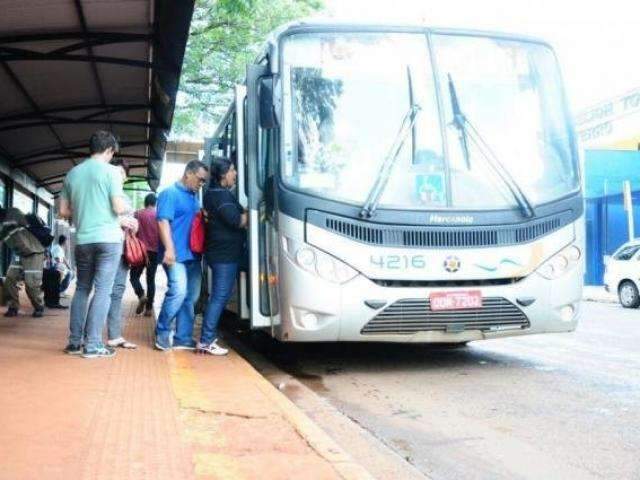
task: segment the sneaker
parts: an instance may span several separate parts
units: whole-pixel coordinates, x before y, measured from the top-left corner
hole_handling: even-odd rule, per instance
[[[82,353],[82,347],[83,346],[70,343],[63,349],[64,353],[71,355],[81,355]]]
[[[44,309],[42,308],[40,308],[33,311],[32,317],[39,318],[44,316]]]
[[[9,307],[6,312],[5,311],[4,317],[16,317],[18,314],[18,309],[11,307]]]
[[[147,300],[146,296],[142,295],[144,296],[139,297],[137,306],[135,312],[139,316],[143,311],[145,307]]]
[[[197,350],[196,348],[196,353],[209,354],[219,356],[223,356],[228,354],[229,350],[218,345],[216,339],[210,344],[198,343]]]
[[[90,349],[84,348],[83,350],[82,357],[85,358],[111,357],[115,355],[115,349],[111,347],[107,346],[97,346],[99,347],[94,347]]]
[[[189,342],[191,343],[186,344],[174,343],[173,348],[175,350],[190,350],[192,351],[196,349],[196,343],[193,341]]]

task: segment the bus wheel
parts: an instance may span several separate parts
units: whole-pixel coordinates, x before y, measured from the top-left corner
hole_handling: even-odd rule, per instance
[[[619,285],[618,294],[621,305],[626,308],[638,308],[640,305],[640,295],[636,286],[632,281],[626,280]]]

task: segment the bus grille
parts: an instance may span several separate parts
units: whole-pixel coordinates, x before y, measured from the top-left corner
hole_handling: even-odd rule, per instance
[[[493,331],[526,329],[530,326],[529,320],[519,308],[504,298],[498,297],[483,298],[483,306],[479,309],[471,309],[444,311],[431,311],[429,299],[400,299],[380,312],[362,328],[361,334],[410,334],[426,331],[435,331],[458,332],[469,330]]]
[[[452,227],[397,225],[379,224],[346,218],[322,212],[310,210],[308,214],[308,219],[311,223],[343,236],[359,242],[372,245],[414,248],[466,248],[500,246],[520,244],[532,241],[560,228],[570,222],[571,212],[566,212],[550,217],[535,220],[525,224],[515,225],[481,226],[458,226]]]

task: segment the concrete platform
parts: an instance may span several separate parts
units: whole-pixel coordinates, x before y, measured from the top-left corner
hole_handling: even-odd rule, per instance
[[[371,478],[365,469],[359,465],[292,403],[233,351],[226,357],[199,356],[189,352],[159,352],[152,348],[154,317],[134,316],[135,299],[129,291],[123,310],[126,317],[124,336],[140,346],[137,350],[119,350],[115,358],[87,359],[63,354],[68,332],[68,310],[49,310],[44,318],[31,318],[31,308],[24,307],[17,318],[0,318],[0,417],[0,478],[21,480],[51,478],[158,480],[169,479],[360,479]]]

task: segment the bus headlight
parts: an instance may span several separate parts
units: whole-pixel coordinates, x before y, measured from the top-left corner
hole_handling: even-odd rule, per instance
[[[285,250],[288,255],[299,267],[308,272],[330,282],[342,284],[350,280],[359,273],[348,265],[332,256],[313,247],[286,237],[283,240]]]
[[[296,263],[306,270],[314,268],[316,260],[314,251],[311,248],[304,247],[297,250],[295,254]]]
[[[577,246],[572,245],[557,253],[541,265],[536,271],[545,278],[552,280],[558,278],[575,266],[581,257],[581,251]]]

